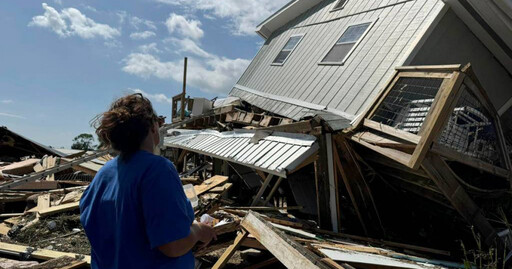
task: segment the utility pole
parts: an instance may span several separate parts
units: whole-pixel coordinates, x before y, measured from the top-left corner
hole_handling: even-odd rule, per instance
[[[183,89],[181,99],[181,120],[184,120],[185,116],[185,105],[186,89],[186,85],[187,69],[187,65],[188,59],[186,56],[184,59],[184,66],[183,85]]]

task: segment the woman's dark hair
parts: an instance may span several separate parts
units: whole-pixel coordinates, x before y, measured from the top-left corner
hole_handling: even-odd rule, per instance
[[[96,129],[96,133],[101,143],[106,147],[110,147],[120,152],[122,156],[128,157],[139,149],[143,141],[148,134],[154,123],[159,121],[154,111],[150,101],[138,93],[123,97],[115,101],[111,104],[110,109],[97,117],[93,124]]]

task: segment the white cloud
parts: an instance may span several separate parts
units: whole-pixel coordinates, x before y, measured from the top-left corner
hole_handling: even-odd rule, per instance
[[[210,15],[219,18],[229,19],[230,25],[229,26],[234,34],[239,35],[254,35],[256,26],[265,19],[271,15],[277,10],[290,1],[288,0],[213,0],[155,0],[159,2],[177,6],[183,6],[195,10],[205,11],[207,17]]]
[[[130,38],[133,39],[139,40],[142,39],[146,39],[151,37],[156,36],[155,32],[149,31],[145,31],[141,32],[135,32],[130,34]]]
[[[139,46],[138,48],[141,52],[146,53],[152,53],[150,52],[160,53],[161,51],[157,48],[157,44],[153,42],[154,43],[151,43]]]
[[[3,100],[0,100],[0,103],[4,104],[8,104],[13,103],[13,100],[7,99]]]
[[[158,29],[157,28],[153,21],[142,19],[135,16],[131,16],[129,19],[130,23],[135,29],[140,29],[138,28],[142,25],[144,25],[148,28],[154,30]]]
[[[6,113],[0,112],[0,116],[10,117],[13,118],[25,119],[27,118],[19,115],[17,115]]]
[[[170,43],[174,45],[176,47],[175,52],[181,53],[188,52],[186,53],[191,53],[197,56],[205,58],[208,58],[215,57],[209,53],[205,51],[197,45],[197,43],[192,40],[185,38],[186,39],[169,38],[164,40],[165,43]]]
[[[140,89],[129,89],[136,93],[139,93],[151,100],[151,101],[161,103],[168,104],[172,104],[172,97],[168,97],[164,94],[161,93],[157,94],[151,94],[144,91]]]
[[[53,31],[61,37],[78,36],[85,39],[89,39],[97,37],[100,37],[104,39],[112,39],[120,35],[120,31],[105,24],[98,23],[82,14],[78,9],[72,8],[68,8],[62,9],[60,13],[55,9],[43,2],[42,6],[45,11],[43,15],[34,16],[28,26],[34,26],[51,29]]]
[[[193,58],[189,59],[187,79],[188,84],[204,92],[211,92],[225,94],[229,91],[235,82],[251,61],[244,59],[229,59],[212,55],[212,57],[203,61]],[[145,78],[156,77],[162,79],[172,79],[181,83],[183,75],[183,60],[166,61],[162,61],[158,58],[150,54],[144,53],[133,53],[124,59],[125,66],[122,68],[125,72]]]
[[[165,23],[168,29],[169,33],[174,34],[172,33],[177,33],[181,35],[186,38],[195,39],[193,40],[198,40],[202,38],[204,34],[203,30],[200,28],[201,24],[200,20],[188,19],[182,15],[178,15],[172,12],[169,17]]]

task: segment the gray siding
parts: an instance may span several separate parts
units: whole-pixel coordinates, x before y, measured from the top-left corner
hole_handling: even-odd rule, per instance
[[[438,0],[350,0],[341,11],[330,12],[336,1],[326,0],[293,20],[272,35],[265,43],[240,79],[238,84],[258,91],[300,100],[323,106],[353,115],[357,115],[370,103],[391,74],[395,66],[401,65],[417,40],[440,12],[444,4]],[[334,44],[348,25],[369,21],[375,21],[374,25],[343,66],[337,65],[319,65],[320,60]],[[292,34],[306,34],[301,42],[283,66],[272,66],[271,63]],[[273,111],[283,111],[284,104],[268,100],[259,102],[260,107]],[[239,89],[235,89],[230,94],[244,98]]]
[[[497,61],[493,55],[484,45],[457,16],[451,9],[444,16],[417,54],[411,61],[411,65],[450,64],[465,64],[470,62],[475,73],[497,110],[512,97],[512,78],[501,64]]]

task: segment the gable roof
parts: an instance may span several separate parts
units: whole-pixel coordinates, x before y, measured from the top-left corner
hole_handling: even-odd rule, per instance
[[[324,0],[292,0],[287,4],[273,14],[268,18],[258,25],[256,31],[259,35],[265,39],[269,38],[273,32],[301,14],[323,1]]]

